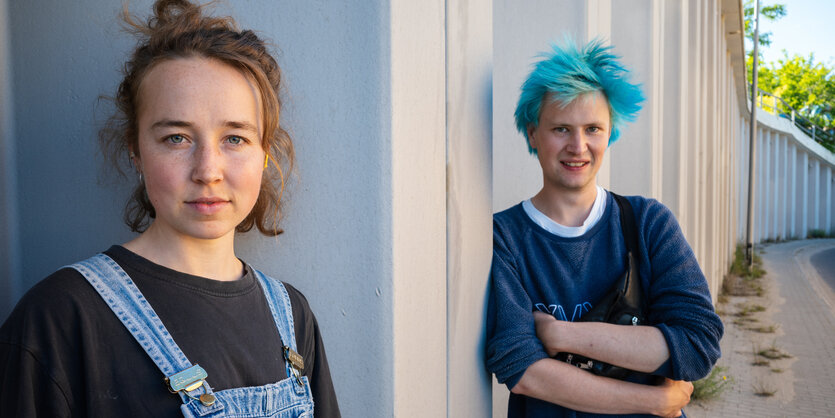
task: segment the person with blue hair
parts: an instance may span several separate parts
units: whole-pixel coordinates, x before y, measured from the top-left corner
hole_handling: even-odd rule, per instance
[[[706,279],[672,212],[660,202],[639,196],[620,197],[595,183],[606,149],[619,138],[626,122],[635,121],[644,99],[639,85],[629,82],[630,73],[602,41],[595,40],[581,48],[570,42],[544,53],[524,83],[515,113],[516,125],[542,169],[543,187],[535,196],[494,215],[494,244],[487,318],[486,366],[510,391],[508,417],[598,416],[606,414],[680,416],[694,388],[691,382],[707,375],[720,355],[719,343],[724,325],[714,311]],[[613,312],[628,308],[626,321],[612,321]]]

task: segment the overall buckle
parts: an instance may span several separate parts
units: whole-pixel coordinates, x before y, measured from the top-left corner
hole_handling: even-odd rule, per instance
[[[195,365],[165,378],[165,382],[170,392],[173,393],[181,392],[189,398],[200,401],[205,406],[210,406],[214,404],[216,400],[215,396],[209,392],[210,389],[205,380],[207,377],[207,373],[200,365],[196,364]],[[206,392],[197,397],[193,396],[189,393],[201,387],[205,385]]]

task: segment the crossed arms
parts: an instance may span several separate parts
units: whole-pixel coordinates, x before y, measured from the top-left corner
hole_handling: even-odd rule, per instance
[[[649,308],[648,323],[653,326],[622,326],[599,323],[557,321],[553,315],[536,312],[533,305],[586,300],[583,295],[587,286],[603,285],[600,271],[618,266],[608,266],[613,255],[589,246],[585,257],[595,257],[592,268],[583,271],[586,283],[570,273],[577,263],[559,272],[560,266],[552,263],[542,266],[539,260],[556,260],[566,253],[566,248],[548,249],[549,241],[521,229],[526,223],[514,220],[512,213],[505,217],[497,216],[494,226],[494,251],[487,321],[487,368],[515,393],[543,400],[575,410],[596,413],[641,413],[676,416],[688,401],[693,388],[687,381],[696,380],[707,374],[719,356],[719,341],[723,331],[721,322],[714,312],[705,279],[672,214],[658,202],[646,200],[633,205],[639,215],[642,275]],[[558,352],[570,352],[630,369],[665,377],[659,385],[644,385],[601,377],[549,357]],[[620,231],[613,230],[610,237],[599,235],[601,243],[620,239]],[[564,302],[550,302],[555,295],[575,295]],[[560,284],[538,278],[553,277],[557,270]]]
[[[619,414],[647,413],[663,416],[679,416],[681,410],[689,401],[694,386],[688,382],[665,379],[663,384],[656,386],[643,385],[597,376],[563,362],[547,358],[537,361],[528,367],[519,381],[511,390],[516,393],[544,400],[576,410],[596,413]],[[574,323],[556,320],[552,315],[536,312],[534,316],[538,335],[549,356],[554,356],[558,352],[569,352],[600,360],[636,371],[650,373],[658,369],[670,356],[663,334],[656,328],[647,326],[623,326],[601,323]]]

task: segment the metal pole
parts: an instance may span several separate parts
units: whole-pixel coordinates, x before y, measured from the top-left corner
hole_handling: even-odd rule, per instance
[[[757,120],[756,115],[757,111],[758,81],[758,52],[759,18],[760,4],[759,0],[755,0],[755,23],[753,45],[753,57],[751,99],[751,111],[749,135],[749,170],[748,193],[747,236],[746,255],[749,267],[753,267],[753,254],[754,250],[753,235],[753,225],[754,211],[753,211],[755,192],[755,159],[757,128]]]

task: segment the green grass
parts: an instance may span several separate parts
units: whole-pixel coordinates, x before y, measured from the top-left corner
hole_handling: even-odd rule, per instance
[[[735,251],[733,261],[730,268],[730,273],[745,278],[751,278],[755,279],[763,276],[765,272],[761,267],[762,261],[761,257],[755,252],[753,255],[753,267],[750,267],[745,256],[745,246],[742,244],[738,244]]]
[[[740,310],[734,314],[735,316],[742,317],[748,317],[753,313],[762,312],[767,309],[763,306],[758,304],[748,303],[743,304],[738,304],[737,306]]]
[[[721,394],[733,381],[733,379],[726,375],[727,367],[720,366],[716,366],[710,373],[708,376],[703,379],[693,382],[694,390],[691,396],[691,399],[697,400],[709,400],[714,398]]]
[[[810,230],[808,235],[809,237],[814,239],[819,238],[826,238],[827,236],[826,231],[822,229],[814,229]]]
[[[760,333],[774,333],[778,328],[778,326],[774,325],[770,325],[768,326],[750,327],[749,330]]]
[[[753,385],[754,394],[758,396],[765,397],[770,397],[777,393],[777,389],[765,382],[759,381]]]
[[[760,350],[755,353],[758,356],[774,360],[788,358],[792,357],[790,354],[786,353],[776,345],[776,338],[769,347]]]

